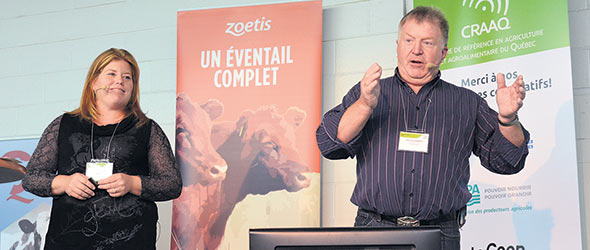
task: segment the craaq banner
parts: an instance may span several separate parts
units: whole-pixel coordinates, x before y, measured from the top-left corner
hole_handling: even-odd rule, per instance
[[[244,249],[248,244],[248,229],[256,227],[308,227],[319,226],[320,212],[320,155],[315,142],[315,130],[321,116],[321,70],[322,6],[321,1],[302,2],[183,11],[178,11],[176,143],[176,154],[183,178],[183,188],[181,196],[173,202],[173,213],[171,249]]]
[[[527,93],[524,105],[518,115],[523,126],[530,131],[531,138],[528,144],[530,152],[524,169],[516,175],[506,176],[494,174],[484,169],[474,156],[471,160],[471,178],[468,188],[473,196],[468,205],[467,223],[462,230],[462,249],[474,250],[495,249],[534,250],[555,249],[581,249],[581,239],[573,100],[570,56],[567,1],[465,0],[448,1],[414,0],[414,6],[431,5],[440,8],[448,19],[450,28],[448,48],[448,54],[441,66],[442,78],[457,85],[473,90],[486,100],[491,107],[497,110],[495,97],[497,72],[505,74],[508,84],[512,84],[518,75],[524,75]]]

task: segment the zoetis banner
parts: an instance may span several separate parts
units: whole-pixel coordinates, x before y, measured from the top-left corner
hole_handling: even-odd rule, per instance
[[[518,250],[581,249],[581,236],[575,132],[567,9],[567,1],[465,0],[447,1],[425,0],[414,0],[414,6],[425,5],[435,6],[442,10],[449,22],[450,27],[447,57],[441,65],[443,79],[460,86],[473,90],[486,100],[490,106],[496,110],[495,92],[497,88],[496,73],[504,73],[508,84],[512,84],[518,75],[523,75],[527,94],[524,104],[518,115],[523,126],[530,131],[531,139],[528,143],[530,152],[524,169],[516,175],[506,176],[494,174],[483,168],[474,156],[471,162],[471,179],[468,188],[472,195],[468,208],[467,222],[462,231],[462,250],[510,249]]]
[[[176,143],[176,156],[182,172],[184,186],[180,197],[173,202],[173,215],[171,249],[244,249],[248,244],[248,229],[256,227],[292,227],[319,226],[320,200],[320,163],[319,152],[315,143],[315,130],[321,116],[321,50],[322,6],[321,1],[302,2],[183,11],[178,12]]]

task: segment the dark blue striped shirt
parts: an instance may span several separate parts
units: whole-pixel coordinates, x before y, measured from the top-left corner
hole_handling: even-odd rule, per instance
[[[323,155],[330,159],[344,159],[350,157],[357,157],[357,166],[356,170],[357,182],[350,200],[360,208],[392,216],[411,216],[423,220],[438,218],[441,214],[448,214],[463,208],[472,196],[466,188],[470,177],[469,158],[472,152],[479,157],[483,166],[493,172],[501,174],[510,174],[517,173],[523,168],[528,151],[527,144],[530,134],[523,128],[526,142],[520,147],[516,147],[503,136],[498,128],[497,113],[488,106],[486,101],[471,90],[453,85],[437,77],[432,81],[423,86],[417,95],[406,83],[401,80],[396,70],[395,76],[379,80],[381,91],[378,104],[360,134],[348,143],[343,143],[336,137],[339,123],[344,111],[360,97],[360,85],[356,84],[343,99],[342,103],[326,113],[316,133],[318,145]],[[401,131],[406,131],[406,123],[409,130],[424,130],[429,136],[428,153],[398,151],[399,135]]]

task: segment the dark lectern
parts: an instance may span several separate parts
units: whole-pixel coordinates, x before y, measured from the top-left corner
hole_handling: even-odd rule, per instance
[[[440,249],[441,234],[439,226],[423,226],[419,227],[363,227],[341,228],[283,228],[261,229],[250,229],[249,233],[250,243],[250,250],[330,250],[436,250]]]

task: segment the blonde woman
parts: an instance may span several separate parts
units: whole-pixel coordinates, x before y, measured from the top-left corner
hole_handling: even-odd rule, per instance
[[[53,200],[50,221],[45,243],[45,249],[155,249],[157,214],[156,201],[170,200],[179,196],[183,184],[168,140],[159,125],[144,114],[139,106],[139,67],[133,56],[127,50],[111,48],[100,54],[91,65],[86,78],[79,108],[59,116],[46,128],[27,167],[27,174],[23,180],[25,190],[43,197],[52,196]]]

